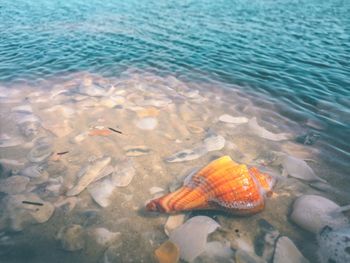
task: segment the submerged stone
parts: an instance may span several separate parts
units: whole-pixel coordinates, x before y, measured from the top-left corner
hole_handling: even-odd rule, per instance
[[[293,210],[291,216],[291,220],[299,226],[308,231],[314,233],[318,233],[323,227],[327,225],[334,228],[339,228],[345,226],[349,223],[348,219],[340,212],[337,210],[340,208],[337,204],[332,201],[321,196],[313,195],[305,195],[300,197],[294,202],[293,206]]]
[[[339,229],[335,230],[328,226],[326,226],[319,234],[317,237],[319,247],[317,252],[318,256],[319,263],[327,263],[334,262],[338,263],[346,262],[350,262],[350,228],[349,226]]]

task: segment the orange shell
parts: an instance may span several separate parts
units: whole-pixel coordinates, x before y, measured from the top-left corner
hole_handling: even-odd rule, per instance
[[[94,129],[89,131],[89,136],[107,136],[111,134],[112,132],[108,129]]]
[[[252,168],[248,169],[246,165],[236,163],[228,156],[224,156],[211,162],[192,177],[188,183],[174,192],[153,200],[148,203],[146,207],[149,211],[153,211],[169,213],[192,210],[222,210],[234,214],[243,215],[257,213],[264,209],[264,192],[270,191],[273,185],[274,181],[272,177],[266,174],[261,173],[257,168]]]

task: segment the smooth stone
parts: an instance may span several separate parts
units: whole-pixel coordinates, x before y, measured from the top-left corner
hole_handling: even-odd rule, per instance
[[[131,157],[137,157],[145,155],[148,155],[151,151],[148,147],[141,145],[139,146],[128,146],[123,148],[126,153],[126,156]]]
[[[88,231],[88,235],[92,237],[98,245],[102,246],[103,247],[108,247],[112,245],[114,243],[121,237],[121,233],[117,232],[112,232],[105,228],[99,227],[97,228],[89,229]]]
[[[340,228],[349,224],[349,220],[340,212],[337,210],[341,207],[332,201],[321,196],[313,195],[305,195],[300,197],[294,202],[293,206],[293,210],[291,216],[291,220],[299,226],[304,229],[313,233],[318,233],[323,227],[327,225],[334,228]]]
[[[119,187],[124,187],[128,186],[131,182],[136,173],[136,171],[133,165],[133,163],[130,159],[126,159],[118,162],[114,169],[114,173],[111,176],[111,181],[114,186]]]
[[[16,194],[24,192],[30,180],[28,177],[22,176],[11,176],[5,179],[0,179],[0,192],[2,192],[8,194]]]
[[[67,196],[74,196],[79,194],[91,183],[97,178],[102,170],[110,163],[111,159],[110,157],[106,157],[98,159],[87,168],[85,173],[79,178],[78,177],[78,181],[75,186],[66,193]]]
[[[282,156],[282,166],[284,170],[283,173],[289,175],[293,177],[307,181],[319,181],[326,182],[325,180],[317,176],[312,169],[305,161],[292,156]]]
[[[153,130],[158,124],[158,123],[157,119],[151,117],[148,117],[135,121],[135,125],[140,129],[145,130]]]
[[[56,237],[56,239],[60,242],[61,248],[67,251],[77,251],[83,249],[85,246],[85,234],[83,228],[79,225],[74,224],[72,225],[66,226],[61,228],[58,233]]]
[[[176,263],[179,261],[180,257],[179,249],[177,245],[170,241],[167,241],[164,243],[159,247],[155,250],[155,256],[156,258],[159,263]]]
[[[350,227],[348,226],[344,228],[340,229],[334,230],[330,227],[326,226],[320,233],[317,237],[317,241],[319,246],[317,253],[319,262],[322,263],[328,263],[332,262],[341,263],[350,262]]]
[[[191,262],[205,250],[207,242],[207,235],[215,231],[220,226],[217,222],[210,218],[205,216],[196,216],[188,220],[170,233],[169,240],[178,246],[180,250],[180,257],[185,260]]]
[[[77,135],[71,140],[75,143],[79,143],[86,139],[89,135],[89,132],[84,132],[82,133]]]
[[[237,124],[247,123],[249,120],[245,117],[234,117],[230,115],[226,114],[222,115],[219,118],[220,121],[228,123]]]
[[[270,140],[275,141],[289,140],[291,137],[291,135],[286,133],[282,133],[276,134],[271,132],[267,130],[263,127],[258,124],[257,121],[256,117],[255,117],[248,121],[248,127],[256,134],[260,137]]]
[[[309,261],[303,256],[299,250],[295,245],[288,237],[284,236],[283,236],[278,239],[273,260],[273,263],[308,263]]]
[[[164,229],[164,231],[168,237],[172,231],[184,223],[186,218],[186,214],[176,214],[178,215],[173,215],[169,216],[165,224]]]

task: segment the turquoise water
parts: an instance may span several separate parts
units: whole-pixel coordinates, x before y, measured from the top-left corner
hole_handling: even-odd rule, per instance
[[[296,1],[292,0],[262,1],[107,1],[53,1],[2,1],[0,7],[0,80],[4,82],[19,80],[30,80],[84,70],[110,76],[131,68],[143,69],[161,74],[171,74],[184,79],[218,81],[223,85],[237,85],[244,91],[261,98],[267,103],[272,103],[285,115],[301,123],[308,117],[322,122],[327,128],[325,136],[331,147],[343,154],[349,155],[350,148],[344,136],[349,130],[350,114],[350,2],[345,0],[320,1],[316,0]]]
[[[242,218],[218,215],[219,222],[232,233],[238,229],[254,241],[260,218],[265,219],[294,241],[311,262],[316,262],[316,239],[289,220],[292,204],[299,195],[316,194],[328,197],[341,205],[349,204],[350,119],[350,0],[305,0],[147,1],[15,0],[0,2],[0,148],[0,180],[21,179],[12,175],[29,175],[31,183],[25,182],[21,191],[18,181],[0,189],[0,218],[0,229],[7,227],[12,231],[0,232],[0,262],[96,262],[107,255],[88,240],[87,247],[83,252],[68,253],[59,248],[55,238],[62,226],[78,224],[87,229],[100,225],[123,235],[123,246],[107,252],[122,262],[124,258],[134,262],[154,262],[153,250],[166,239],[163,229],[166,217],[145,215],[139,211],[152,196],[152,188],[162,187],[165,192],[182,184],[183,176],[191,169],[204,166],[225,153],[238,162],[270,169],[280,180],[264,211],[257,216]],[[104,155],[111,157],[112,169],[125,168],[119,158],[129,157],[137,175],[128,187],[117,189],[108,208],[98,206],[86,190],[75,199],[67,199],[66,192],[76,183],[82,168]],[[55,207],[55,212],[47,224],[35,224],[30,220],[21,235],[15,221],[27,220],[22,214],[23,208],[7,197],[21,192],[34,194]],[[306,160],[318,176],[330,182],[325,185],[283,177],[278,153],[283,153]],[[196,159],[176,164],[166,163],[167,157],[183,149],[192,149]],[[225,148],[213,152],[204,150],[203,142],[213,134],[223,135]],[[33,150],[45,155],[41,162],[29,157]],[[216,238],[222,241],[236,238],[219,233]],[[236,121],[223,120],[228,113]],[[27,194],[19,199],[37,199]],[[103,137],[91,133],[112,133]]]

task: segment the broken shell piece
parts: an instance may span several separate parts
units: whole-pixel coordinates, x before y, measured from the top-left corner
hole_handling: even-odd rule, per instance
[[[77,251],[83,249],[85,245],[85,234],[82,227],[79,225],[73,224],[73,225],[62,227],[59,231],[56,238],[60,243],[61,247],[65,250],[70,251]]]
[[[34,140],[34,148],[31,149],[27,156],[28,160],[32,162],[38,163],[43,161],[49,157],[52,153],[52,143],[50,138],[46,137],[39,137]]]
[[[112,134],[112,131],[108,129],[93,129],[89,131],[88,135],[91,136],[108,136]]]
[[[21,138],[17,137],[12,137],[6,134],[1,134],[0,137],[0,148],[11,147],[17,146],[23,144],[23,140]]]
[[[185,260],[191,262],[205,250],[207,242],[207,235],[215,231],[220,226],[217,222],[210,218],[205,216],[196,216],[186,221],[186,223],[180,226],[170,233],[170,237],[169,240],[178,246],[180,251],[180,257]]]
[[[110,205],[111,200],[110,199],[112,195],[115,188],[115,186],[110,182],[112,181],[108,178],[101,180],[94,183],[88,186],[88,190],[94,201],[102,207],[106,207]]]
[[[273,260],[273,263],[308,263],[309,261],[303,256],[299,250],[295,245],[288,237],[283,236],[278,239]]]
[[[149,108],[142,108],[138,110],[137,109],[137,114],[139,118],[150,117],[155,117],[159,115],[159,110],[157,108],[151,107],[147,107]]]
[[[28,177],[22,176],[11,176],[5,179],[0,179],[0,192],[6,193],[9,194],[15,194],[24,192],[29,182],[30,181]]]
[[[146,155],[150,153],[151,151],[148,147],[141,145],[139,146],[128,146],[123,148],[126,153],[126,156],[131,157],[136,157]]]
[[[230,244],[229,242],[222,243],[217,241],[211,241],[213,242],[208,242],[206,245],[205,251],[194,261],[195,263],[204,262],[218,262],[229,263],[233,263],[233,259],[232,258],[234,254],[233,250],[231,249]]]
[[[305,161],[292,156],[282,156],[282,166],[284,170],[283,173],[291,176],[295,178],[301,179],[307,181],[317,181],[326,182],[325,180],[317,176],[312,169],[308,165]]]
[[[111,183],[115,186],[120,187],[124,187],[128,186],[131,182],[136,173],[133,163],[130,159],[124,159],[126,160],[122,160],[114,167],[114,172],[111,177]]]
[[[330,200],[321,196],[313,195],[303,195],[296,200],[293,205],[293,210],[291,216],[291,220],[299,226],[308,231],[314,233],[318,233],[323,227],[327,225],[334,228],[339,228],[345,226],[349,223],[348,219],[342,213],[337,211],[340,208],[337,204]]]
[[[228,123],[237,124],[247,123],[249,120],[245,117],[234,117],[230,115],[226,114],[222,115],[219,118],[220,121]]]
[[[98,228],[89,229],[88,234],[90,236],[95,240],[95,242],[101,246],[106,247],[108,247],[114,243],[121,235],[119,232],[112,232],[105,228],[100,227]]]
[[[271,132],[267,130],[263,127],[258,124],[257,121],[256,117],[255,117],[250,120],[249,119],[248,125],[251,130],[260,137],[262,137],[262,138],[274,141],[278,141],[287,140],[291,138],[291,135],[286,133],[282,133],[276,134]]]
[[[225,147],[225,142],[226,142],[224,137],[220,135],[212,134],[211,135],[210,135],[204,140],[204,144],[208,151],[216,151],[220,150]]]
[[[157,119],[151,117],[147,117],[136,121],[135,124],[139,129],[146,130],[152,130],[156,127],[158,123]]]
[[[26,193],[28,194],[8,195],[2,199],[0,206],[2,212],[0,215],[0,222],[4,220],[5,224],[4,227],[8,227],[12,230],[16,231],[20,231],[28,225],[36,223],[43,223],[49,220],[53,214],[54,210],[54,206],[50,203],[46,202],[41,199],[36,195],[32,193]]]
[[[173,215],[169,216],[164,227],[164,232],[165,232],[168,237],[172,231],[178,227],[183,224],[186,218],[186,215],[184,214],[176,214],[178,215]]]
[[[91,183],[97,178],[102,170],[110,163],[111,159],[110,157],[103,157],[105,158],[98,159],[90,166],[87,168],[85,173],[79,178],[77,183],[73,188],[68,191],[66,195],[69,196],[74,196],[79,194]]]
[[[179,260],[180,256],[179,249],[177,245],[170,241],[167,241],[164,243],[159,247],[155,250],[155,254],[156,258],[159,263],[177,263]]]
[[[173,213],[182,211],[199,210],[219,210],[234,214],[247,215],[256,213],[262,211],[265,205],[264,194],[272,189],[275,180],[270,176],[262,173],[257,169],[253,167],[248,169],[246,165],[236,163],[228,156],[224,156],[213,161],[190,178],[187,183],[176,191],[153,200],[147,204],[146,208],[150,211]]]

